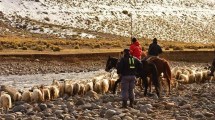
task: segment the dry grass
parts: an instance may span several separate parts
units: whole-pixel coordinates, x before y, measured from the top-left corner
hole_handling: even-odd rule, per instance
[[[119,49],[128,48],[130,44],[130,39],[128,38],[120,38],[120,37],[108,39],[90,39],[72,40],[60,39],[54,38],[50,40],[50,38],[48,39],[43,38],[27,37],[7,36],[1,36],[0,39],[0,51],[5,51],[9,50],[18,51],[22,50],[26,52],[31,50],[36,51],[54,51],[54,52],[58,51],[78,49],[82,50],[83,49],[89,49],[87,50],[94,49],[98,49],[103,50],[105,49],[109,51],[112,49]],[[181,42],[180,42],[159,41],[159,43],[165,51],[166,50],[183,50],[187,49],[194,50],[209,49],[213,50],[215,47],[215,43],[213,44],[201,44],[195,43],[189,44]],[[144,50],[147,50],[149,45],[152,41],[149,39],[139,39],[139,41],[142,46]]]

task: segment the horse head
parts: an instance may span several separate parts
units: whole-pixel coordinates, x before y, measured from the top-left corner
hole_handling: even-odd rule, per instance
[[[116,68],[116,67],[118,60],[119,59],[115,58],[109,56],[107,61],[105,71],[109,72],[112,68]]]

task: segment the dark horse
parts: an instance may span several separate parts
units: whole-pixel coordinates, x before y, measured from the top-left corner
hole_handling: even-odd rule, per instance
[[[157,69],[155,65],[156,64],[149,63],[146,61],[141,61],[143,66],[141,71],[139,71],[137,76],[142,77],[140,78],[144,81],[142,82],[145,89],[144,92],[145,97],[147,94],[148,85],[147,76],[150,76],[152,79],[153,84],[155,85],[155,89],[158,96],[159,98],[160,96],[160,84],[158,78],[158,74]],[[106,64],[106,69],[104,70],[109,71],[111,70],[109,69],[115,68],[117,67],[118,59],[116,58],[110,57],[109,55],[109,57]],[[121,80],[120,77],[115,83],[113,89],[113,93],[115,93],[117,85]]]

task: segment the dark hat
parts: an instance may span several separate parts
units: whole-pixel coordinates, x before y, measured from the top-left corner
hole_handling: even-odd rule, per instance
[[[132,39],[132,42],[136,42],[137,40],[134,36]]]
[[[126,48],[126,50],[125,48],[123,52],[126,54],[130,54],[130,50]]]
[[[157,38],[155,38],[154,37],[153,42],[157,42]]]

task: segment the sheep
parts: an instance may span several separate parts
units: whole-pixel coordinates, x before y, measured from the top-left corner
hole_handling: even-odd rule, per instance
[[[40,89],[36,88],[33,90],[32,97],[32,101],[35,102],[42,102],[44,99],[43,94]]]
[[[90,82],[86,83],[85,87],[85,91],[88,92],[88,91],[93,90],[93,82]]]
[[[210,72],[209,70],[206,70],[202,71],[202,76],[203,74],[202,78],[202,82],[204,82],[208,80],[208,81],[212,80],[212,77],[208,75]]]
[[[13,97],[13,100],[16,101],[20,101],[21,100],[21,96],[22,96],[20,92],[16,92]]]
[[[103,94],[108,92],[109,88],[109,81],[107,79],[103,79],[101,82],[101,93]]]
[[[85,88],[84,84],[80,84],[80,89],[78,93],[80,95],[84,95],[86,91],[85,92]]]
[[[31,102],[32,100],[32,92],[28,91],[24,91],[22,95],[21,100],[27,102]]]
[[[101,88],[102,90],[100,81],[94,81],[93,85],[94,83],[93,90],[97,93],[101,93]]]
[[[50,93],[50,98],[51,100],[55,99],[59,97],[59,90],[57,86],[56,85],[52,85],[49,87]]]
[[[56,85],[58,87],[59,91],[59,96],[63,96],[65,92],[65,85],[64,87],[65,83],[60,83],[59,81],[55,80],[53,80],[52,85]]]
[[[79,93],[80,89],[80,84],[78,83],[74,83],[73,88],[73,95],[75,95]]]
[[[185,74],[181,74],[179,77],[179,78],[178,82],[181,83],[185,84],[189,83],[189,76]]]
[[[202,71],[198,71],[198,73],[197,71],[195,75],[196,81],[197,83],[201,83],[202,81],[203,75]]]
[[[73,95],[73,84],[69,83],[68,79],[67,81],[66,79],[64,82],[64,92],[70,96]]]
[[[12,99],[11,101],[11,96],[3,91],[1,92],[0,101],[0,108],[4,108],[2,110],[2,114],[4,109],[5,109],[6,113],[8,113],[9,108],[13,107],[12,106],[12,101],[11,103]]]
[[[116,81],[116,79],[109,79],[109,91],[112,91],[114,87],[114,85]]]
[[[189,83],[193,83],[197,81],[196,80],[195,74],[191,74],[187,77],[189,77]]]
[[[18,90],[12,87],[4,85],[2,85],[1,88],[1,90],[7,92],[7,95],[8,93],[11,97],[11,100],[14,101],[16,101],[13,99],[17,97],[14,97],[18,95],[16,95],[18,91]]]
[[[40,90],[41,91],[43,95],[44,101],[49,101],[50,99],[50,93],[49,86],[46,86],[46,87],[43,85],[41,85]]]

